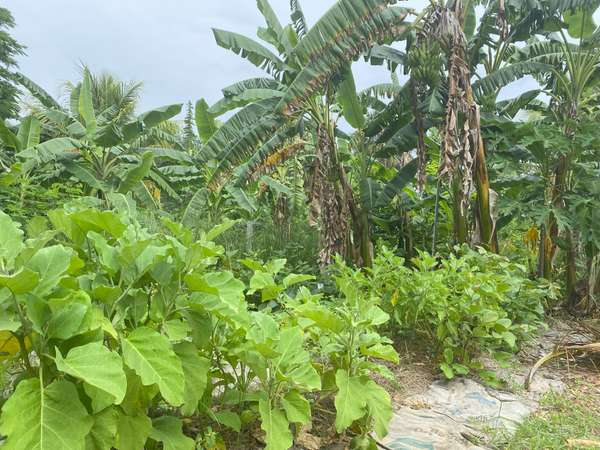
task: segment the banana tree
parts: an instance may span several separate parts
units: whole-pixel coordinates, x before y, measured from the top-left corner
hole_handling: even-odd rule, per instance
[[[83,81],[72,89],[69,109],[62,108],[55,100],[38,86],[22,77],[23,84],[38,98],[42,107],[37,111],[43,130],[47,130],[50,135],[58,136],[36,145],[19,151],[17,157],[26,161],[30,170],[52,163],[58,164],[60,168],[86,187],[88,193],[103,196],[108,192],[115,191],[123,193],[132,191],[147,204],[153,205],[157,203],[144,180],[150,176],[155,157],[165,156],[169,150],[151,147],[139,148],[140,140],[152,130],[180,112],[182,104],[174,104],[146,112],[131,120],[124,121],[125,111],[129,109],[121,103],[111,106],[103,105],[104,111],[96,111],[94,104],[93,78],[89,70],[84,69]],[[166,184],[160,175],[156,174],[151,178],[158,179]]]
[[[309,173],[311,190],[309,200],[320,221],[320,263],[323,268],[331,262],[335,254],[345,254],[348,232],[349,198],[336,148],[336,121],[331,111],[338,85],[349,62],[366,52],[376,44],[396,39],[404,33],[407,27],[404,20],[408,12],[401,8],[388,6],[393,0],[340,0],[312,27],[308,28],[298,1],[292,1],[292,24],[283,27],[266,0],[258,0],[258,7],[266,19],[267,27],[259,30],[257,35],[275,50],[242,35],[221,30],[213,30],[219,45],[235,52],[267,72],[270,77],[245,80],[223,89],[224,98],[206,110],[199,133],[210,135],[200,152],[205,158],[220,161],[210,183],[210,188],[217,189],[230,180],[235,169],[239,167],[236,178],[241,182],[255,179],[268,172],[276,165],[304,147],[302,136],[310,134],[316,154]],[[217,130],[211,119],[235,107],[240,109]]]

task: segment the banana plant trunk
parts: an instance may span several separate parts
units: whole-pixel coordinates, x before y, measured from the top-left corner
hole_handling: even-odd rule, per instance
[[[311,202],[319,217],[319,250],[318,261],[322,270],[332,263],[336,255],[345,255],[348,235],[348,208],[344,191],[340,186],[339,173],[333,130],[328,124],[322,123],[317,126],[316,158],[314,168],[314,180],[312,185]]]

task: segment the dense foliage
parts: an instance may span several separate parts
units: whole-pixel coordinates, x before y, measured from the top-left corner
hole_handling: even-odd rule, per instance
[[[494,382],[493,372],[486,371],[479,358],[485,355],[491,356],[500,362],[505,362],[518,347],[521,342],[531,336],[543,322],[545,303],[553,299],[553,287],[546,283],[527,279],[526,267],[511,262],[507,259],[481,249],[477,251],[457,247],[454,253],[441,260],[423,251],[410,261],[410,266],[388,249],[383,248],[374,262],[373,268],[366,273],[354,272],[355,283],[375,297],[383,299],[384,308],[391,311],[397,324],[397,331],[409,336],[416,334],[418,340],[432,349],[445,376],[450,379],[457,375],[466,375],[473,369],[478,369],[478,374]]]
[[[281,259],[262,264],[253,260],[241,261],[254,272],[247,283],[223,266],[223,247],[212,241],[235,223],[230,220],[194,238],[191,231],[165,218],[160,231],[153,233],[140,224],[132,199],[119,194],[109,196],[112,208],[100,210],[84,199],[50,212],[47,220],[38,216],[27,224],[27,234],[6,214],[0,213],[2,236],[0,244],[2,329],[3,352],[19,356],[8,366],[8,388],[15,391],[3,406],[0,427],[7,449],[42,448],[142,448],[147,439],[193,449],[194,441],[182,434],[182,417],[193,417],[195,421],[218,423],[238,431],[259,419],[269,449],[288,449],[292,444],[294,426],[310,422],[312,402],[330,395],[335,396],[336,430],[341,433],[358,420],[363,437],[373,428],[383,438],[391,415],[390,396],[368,376],[384,369],[376,360],[399,361],[394,349],[375,330],[390,319],[371,297],[366,298],[340,278],[341,296],[326,300],[297,285],[314,277],[292,273],[276,281],[286,261]]]
[[[265,22],[254,39],[232,31],[213,29],[216,43],[266,73],[223,87],[220,101],[165,105],[140,114],[138,107],[142,85],[82,67],[80,79],[65,84],[64,95],[56,99],[26,75],[14,72],[23,48],[7,33],[14,25],[11,14],[0,7],[0,378],[0,447],[7,450],[208,449],[263,444],[274,450],[291,448],[317,421],[354,449],[373,449],[386,432],[393,407],[382,380],[393,381],[399,343],[410,340],[428,350],[445,378],[474,375],[499,384],[486,365],[490,356],[502,365],[543,324],[548,305],[585,316],[600,311],[600,139],[599,130],[600,30],[594,22],[597,0],[434,0],[420,12],[398,6],[394,0],[337,0],[314,25],[308,23],[298,0],[290,0],[290,20],[282,22],[267,0],[256,0]],[[383,68],[389,80],[358,91],[352,64],[358,60]],[[514,81],[534,80],[537,88],[524,92]],[[27,94],[17,106],[17,86]]]

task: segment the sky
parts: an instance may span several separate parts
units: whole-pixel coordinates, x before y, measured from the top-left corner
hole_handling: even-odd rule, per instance
[[[216,45],[210,28],[220,28],[255,37],[257,26],[265,26],[254,0],[3,0],[1,4],[13,13],[17,25],[12,33],[17,40],[27,47],[27,54],[19,59],[20,71],[40,85],[56,98],[62,94],[64,81],[80,79],[80,64],[85,63],[95,72],[107,71],[125,81],[142,81],[144,86],[139,112],[155,107],[205,98],[211,104],[221,97],[220,89],[242,79],[263,75],[262,71],[237,55]],[[382,66],[371,66],[361,61],[353,65],[358,89],[374,84],[389,81],[389,72]],[[300,0],[310,27],[336,0]],[[289,0],[270,0],[282,23],[289,23]],[[405,7],[422,8],[428,0],[409,0],[400,4]],[[531,80],[519,82],[518,90],[532,89]]]

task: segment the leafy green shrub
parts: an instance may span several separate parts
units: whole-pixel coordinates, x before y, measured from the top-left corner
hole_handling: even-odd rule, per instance
[[[342,288],[345,298],[332,300],[331,326],[309,312],[310,307],[327,312],[329,306],[303,287],[294,293],[295,286],[313,277],[304,275],[278,275],[286,261],[278,259],[265,264],[244,260],[253,272],[248,284],[221,265],[225,249],[212,241],[235,223],[229,220],[194,239],[189,229],[163,218],[162,229],[152,233],[141,225],[132,199],[119,194],[108,194],[113,210],[100,210],[84,199],[48,213],[50,223],[38,218],[27,225],[27,231],[0,210],[0,347],[6,349],[0,363],[12,371],[0,418],[0,446],[7,450],[31,448],[99,450],[152,448],[161,441],[164,448],[195,449],[196,443],[217,442],[214,430],[224,426],[238,432],[258,419],[266,435],[267,450],[284,450],[292,446],[294,431],[311,420],[312,402],[324,396],[335,395],[336,427],[340,433],[358,421],[363,439],[372,428],[383,436],[392,410],[388,394],[367,376],[378,367],[372,359],[397,360],[397,356],[374,329],[389,318],[380,308]]]
[[[555,295],[551,285],[528,279],[526,268],[482,249],[476,251],[463,247],[456,247],[455,253],[442,260],[423,252],[411,261],[412,267],[407,267],[404,260],[385,248],[380,252],[370,273],[358,276],[357,283],[377,296],[383,298],[393,314],[398,331],[405,335],[410,334],[424,338],[431,346],[439,361],[439,366],[447,378],[469,373],[471,369],[482,369],[478,357],[484,353],[490,354],[501,363],[517,349],[519,344],[542,324],[545,298]],[[493,380],[492,373],[480,371],[482,377]]]

